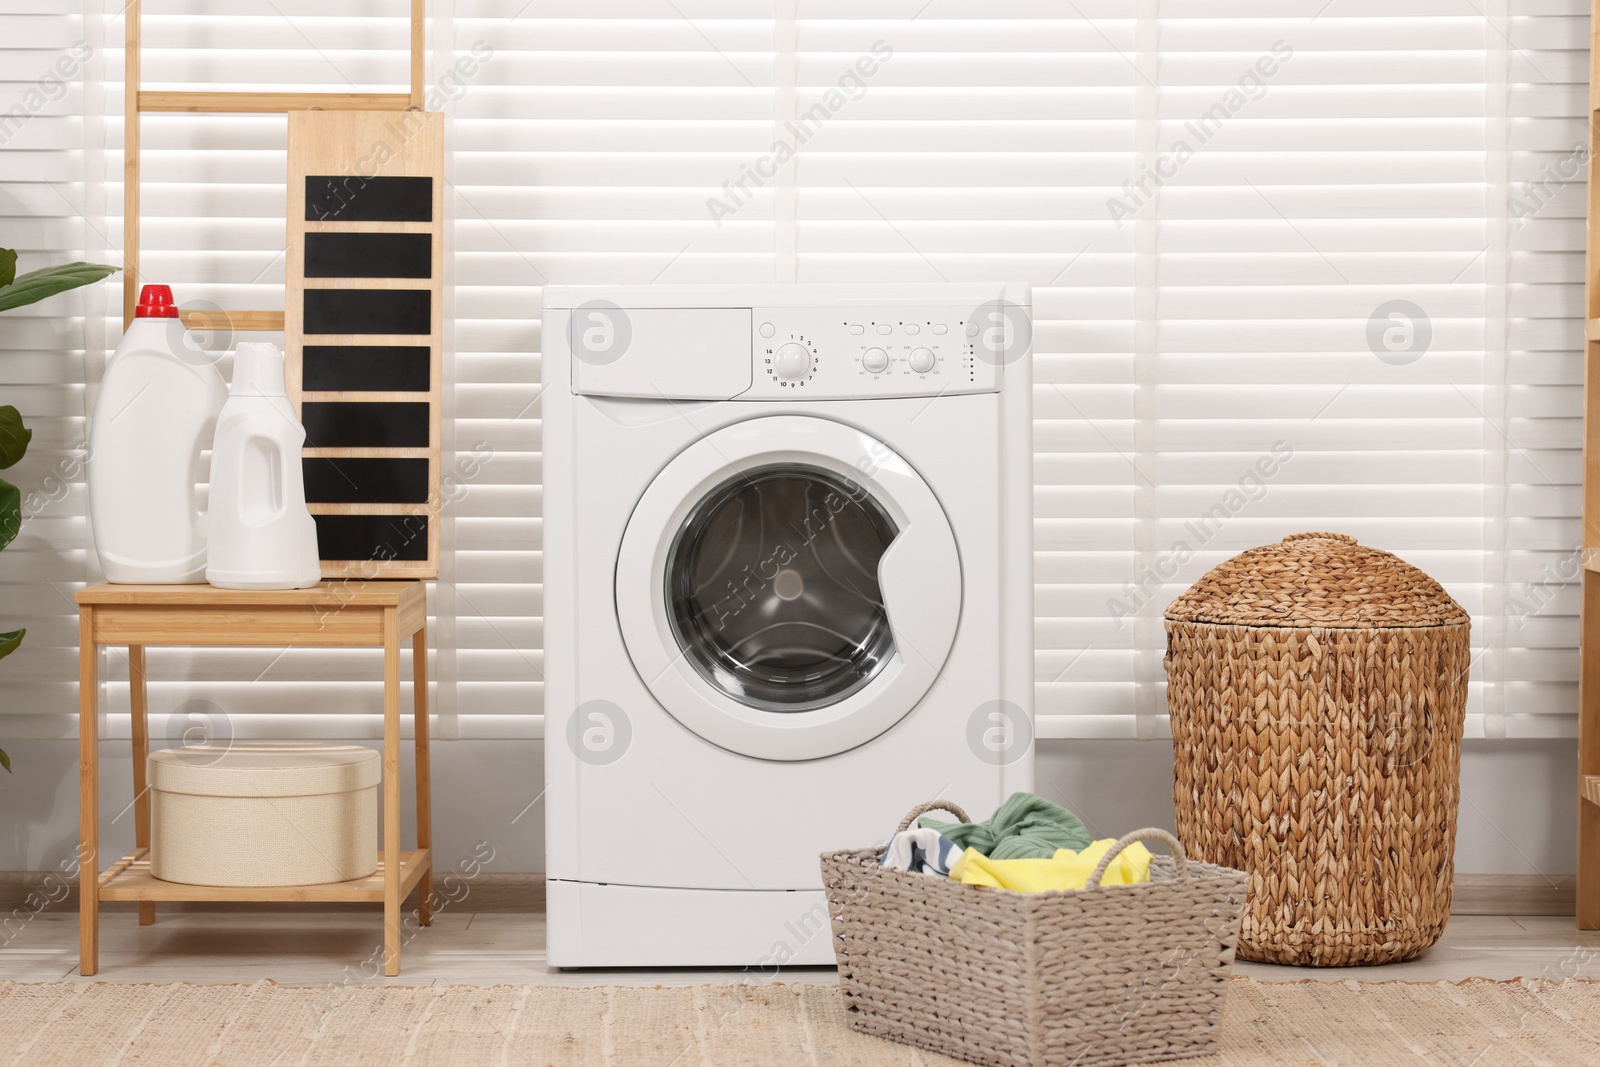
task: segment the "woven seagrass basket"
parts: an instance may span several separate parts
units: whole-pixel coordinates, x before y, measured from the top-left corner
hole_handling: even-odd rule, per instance
[[[1240,934],[1240,959],[1325,966],[1387,963],[1411,958],[1438,940],[1449,915],[1459,794],[1459,762],[1470,658],[1469,616],[1433,579],[1397,557],[1332,533],[1305,533],[1244,552],[1213,569],[1166,609],[1168,701],[1175,750],[1175,804],[1178,835],[1190,856],[1252,872],[1251,891]]]
[[[1085,889],[1027,893],[969,886],[946,878],[880,867],[880,849],[834,851],[821,856],[845,1010],[853,1029],[995,1067],[1089,1067],[1196,1056],[1212,1051],[1247,885],[1245,873],[1186,860],[1177,839],[1153,827],[1125,835],[1102,859]],[[1111,860],[1134,840],[1162,840],[1174,854],[1152,860],[1150,883],[1102,888],[1098,883]],[[900,825],[903,830],[925,811],[942,809],[970,822],[958,807],[940,801],[916,806]]]

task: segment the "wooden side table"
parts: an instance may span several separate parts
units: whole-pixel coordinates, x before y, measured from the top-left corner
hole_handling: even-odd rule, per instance
[[[385,973],[398,976],[402,932],[400,907],[413,888],[418,889],[418,920],[425,927],[432,922],[431,820],[429,782],[425,586],[419,581],[353,581],[324,582],[310,589],[293,591],[232,591],[204,585],[94,585],[75,594],[80,614],[80,973],[86,976],[97,972],[99,904],[103,901],[139,901],[140,925],[153,923],[156,901],[260,902],[381,902],[384,907]],[[376,874],[349,882],[293,887],[205,887],[156,880],[149,871],[151,805],[146,780],[148,737],[145,648],[149,646],[383,647],[384,651],[383,845]],[[97,648],[109,645],[127,645],[130,668],[136,849],[99,874],[98,797]],[[409,636],[413,642],[414,717],[417,849],[403,852],[400,847],[400,643]]]

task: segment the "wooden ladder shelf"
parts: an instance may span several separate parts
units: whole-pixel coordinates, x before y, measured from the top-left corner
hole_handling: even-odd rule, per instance
[[[288,113],[293,111],[346,109],[403,111],[424,108],[425,0],[410,0],[410,84],[409,93],[343,93],[148,91],[141,89],[141,0],[131,0],[125,11],[124,238],[123,312],[125,329],[131,324],[143,280],[140,268],[140,189],[141,157],[140,116],[145,113]],[[286,327],[284,311],[210,310],[181,313],[185,327],[197,329],[225,327],[238,332],[281,331]]]
[[[1597,245],[1597,223],[1600,219],[1600,184],[1591,165],[1588,181],[1585,274],[1583,493],[1579,699],[1580,715],[1576,916],[1580,929],[1600,929],[1600,377],[1600,281],[1600,249]],[[1589,117],[1591,158],[1596,145],[1595,122],[1600,116],[1600,0],[1593,0],[1590,63]]]

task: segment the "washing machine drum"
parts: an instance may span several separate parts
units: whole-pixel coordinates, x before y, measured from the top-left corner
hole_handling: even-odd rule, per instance
[[[916,706],[936,678],[949,652],[960,616],[961,570],[948,518],[922,478],[883,442],[837,422],[809,417],[774,416],[725,427],[681,452],[652,482],[631,518],[619,553],[616,594],[619,621],[634,665],[661,705],[686,727],[721,747],[764,759],[808,759],[848,750],[886,730]]]

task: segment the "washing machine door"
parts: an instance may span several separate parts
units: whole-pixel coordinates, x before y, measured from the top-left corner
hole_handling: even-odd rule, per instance
[[[961,564],[949,520],[928,484],[891,447],[859,429],[816,417],[770,416],[726,426],[695,442],[667,464],[641,496],[623,536],[616,569],[616,611],[634,668],[662,706],[685,727],[722,748],[766,760],[805,760],[847,751],[882,733],[910,712],[933,685],[949,653],[961,615]]]

